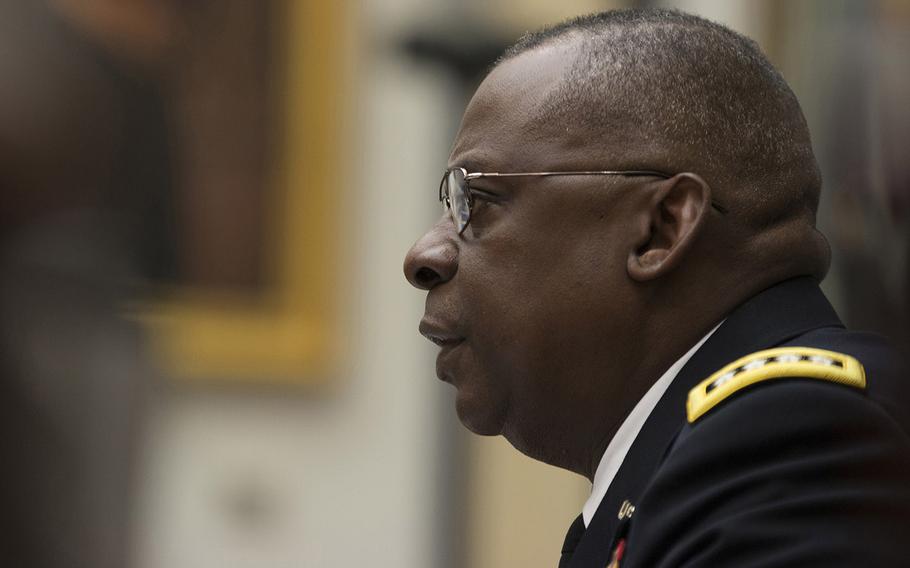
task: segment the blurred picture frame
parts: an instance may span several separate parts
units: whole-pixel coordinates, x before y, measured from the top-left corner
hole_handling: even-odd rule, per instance
[[[250,384],[326,385],[336,376],[342,350],[340,338],[341,300],[338,289],[341,230],[338,214],[343,193],[342,134],[346,46],[343,37],[346,2],[322,2],[318,0],[276,0],[270,23],[282,37],[272,67],[280,93],[270,101],[278,106],[275,139],[264,162],[262,198],[259,242],[264,250],[259,267],[265,276],[243,286],[213,286],[204,279],[170,286],[158,300],[144,309],[142,319],[147,323],[151,348],[168,376],[183,381]],[[232,249],[220,250],[230,264]],[[208,204],[219,196],[209,195]]]

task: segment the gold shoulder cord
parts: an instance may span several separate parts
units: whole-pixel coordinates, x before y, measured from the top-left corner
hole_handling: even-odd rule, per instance
[[[809,378],[834,382],[862,389],[866,386],[864,367],[854,358],[844,354],[820,349],[801,347],[786,347],[761,351],[748,355],[724,367],[699,384],[689,392],[687,407],[688,422],[692,423],[734,393],[753,384],[771,379],[792,378]]]

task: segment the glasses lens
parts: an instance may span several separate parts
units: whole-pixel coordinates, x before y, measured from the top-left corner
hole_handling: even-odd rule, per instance
[[[465,175],[462,169],[453,169],[448,174],[446,180],[446,191],[451,216],[459,234],[463,232],[470,219],[470,208],[469,197],[464,177]]]

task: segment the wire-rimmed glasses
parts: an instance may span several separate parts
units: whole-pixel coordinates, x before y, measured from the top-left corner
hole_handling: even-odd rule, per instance
[[[463,233],[471,219],[474,201],[469,186],[469,182],[475,179],[497,177],[532,177],[567,176],[591,176],[596,175],[642,177],[657,177],[668,180],[673,175],[655,170],[621,170],[575,171],[529,172],[510,173],[484,172],[468,173],[464,168],[456,167],[445,170],[439,189],[439,199],[449,211],[459,235]],[[711,204],[722,211],[716,204]]]

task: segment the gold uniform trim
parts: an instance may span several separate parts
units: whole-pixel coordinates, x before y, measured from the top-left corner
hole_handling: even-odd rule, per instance
[[[855,358],[844,354],[820,349],[801,347],[786,347],[755,352],[727,365],[703,381],[689,392],[687,404],[688,421],[692,423],[734,393],[746,387],[761,381],[784,378],[811,378],[829,381],[859,388],[865,388],[866,382],[864,368]]]

